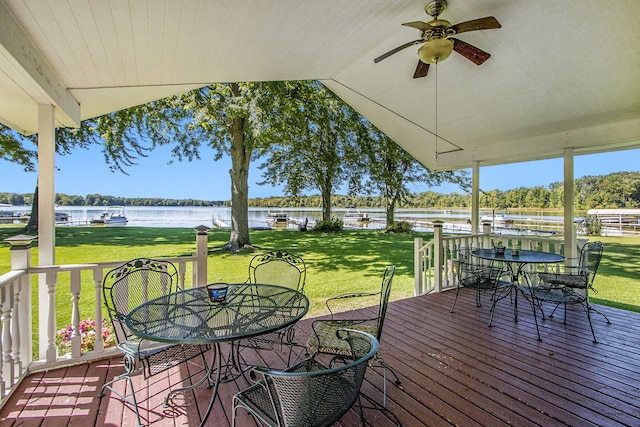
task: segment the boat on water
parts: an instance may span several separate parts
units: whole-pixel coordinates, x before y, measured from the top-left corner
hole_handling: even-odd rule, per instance
[[[230,224],[221,218],[217,217],[214,217],[213,220],[213,225],[218,228],[228,229],[230,228]]]
[[[343,220],[348,221],[369,222],[370,218],[368,214],[366,213],[362,213],[358,210],[357,209],[353,210],[347,209],[343,217]]]
[[[90,221],[91,224],[116,225],[122,225],[127,224],[128,220],[124,212],[124,206],[109,206],[104,212]]]
[[[282,223],[286,223],[288,220],[288,214],[282,211],[278,212],[272,212],[270,209],[267,213],[267,221],[269,222]]]
[[[14,212],[11,210],[7,210],[4,208],[12,208],[13,206],[9,204],[0,203],[0,216],[1,216],[5,217],[14,216]]]
[[[506,214],[486,214],[481,217],[480,222],[491,222],[495,226],[505,226],[514,224],[514,218]]]
[[[12,208],[12,205],[1,203],[0,204],[0,224],[8,224],[13,223],[13,222],[15,218],[15,213],[11,210],[7,210],[4,208]]]
[[[69,222],[71,219],[71,217],[69,213],[68,212],[56,211],[55,214],[55,221],[56,223],[61,222]]]

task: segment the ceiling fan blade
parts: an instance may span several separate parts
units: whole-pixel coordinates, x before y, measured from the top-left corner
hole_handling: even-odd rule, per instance
[[[419,78],[427,76],[429,69],[429,64],[427,64],[421,61],[418,61],[418,64],[414,73],[413,78]]]
[[[374,59],[374,63],[377,63],[390,56],[410,46],[424,42],[422,39],[418,39],[404,44]]]
[[[431,28],[431,26],[427,23],[420,21],[415,21],[413,22],[403,23],[402,26],[407,26],[418,29],[421,31],[426,31],[426,30]]]
[[[501,28],[501,24],[497,20],[495,17],[490,16],[490,17],[481,18],[460,23],[453,25],[448,28],[455,30],[455,33],[458,34],[466,32],[480,30]]]
[[[454,42],[454,50],[461,55],[473,62],[477,65],[482,65],[486,60],[490,58],[490,54],[482,50],[459,39],[451,38]]]

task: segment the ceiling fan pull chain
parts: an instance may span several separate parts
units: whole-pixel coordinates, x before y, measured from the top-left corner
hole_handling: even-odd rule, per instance
[[[435,150],[436,156],[438,153],[438,64],[436,60],[435,67],[435,138],[436,136],[435,143]]]

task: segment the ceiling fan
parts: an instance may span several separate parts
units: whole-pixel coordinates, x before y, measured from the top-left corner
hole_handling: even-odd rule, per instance
[[[428,73],[430,64],[435,64],[443,61],[448,58],[453,50],[478,65],[482,64],[489,58],[490,54],[474,46],[453,37],[458,34],[471,31],[501,28],[501,24],[492,16],[463,22],[453,25],[448,21],[437,18],[447,6],[447,0],[434,0],[425,7],[425,12],[435,19],[427,23],[419,21],[405,23],[401,25],[412,27],[421,31],[421,38],[404,44],[374,59],[376,63],[410,46],[425,43],[418,51],[419,62],[412,78],[425,77]]]

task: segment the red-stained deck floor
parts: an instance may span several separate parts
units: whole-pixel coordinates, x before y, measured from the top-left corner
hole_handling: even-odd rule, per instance
[[[462,291],[454,314],[448,312],[454,295],[451,291],[392,302],[388,310],[380,351],[386,363],[398,373],[403,381],[401,388],[388,381],[388,405],[405,426],[604,426],[640,426],[640,314],[632,312],[598,306],[612,321],[608,326],[599,314],[592,316],[599,343],[593,344],[585,314],[579,307],[570,309],[566,326],[560,316],[540,322],[542,341],[537,340],[530,305],[521,302],[519,323],[513,322],[513,308],[507,298],[498,304],[493,327],[488,327],[490,302],[486,299],[483,307],[476,308],[472,291]],[[112,358],[90,363],[31,374],[0,410],[0,426],[116,426],[135,425],[135,414],[109,393],[101,400],[97,396],[104,381],[122,372],[121,358]],[[169,408],[162,407],[164,395],[155,393],[167,386],[180,384],[185,371],[184,366],[146,381],[136,377],[144,423],[154,426],[198,426],[209,401],[212,391],[203,386],[176,396]],[[247,385],[243,378],[221,385],[219,395],[207,425],[226,426],[231,424],[232,396]],[[381,402],[383,379],[381,369],[368,369],[363,391]],[[382,412],[366,411],[367,422],[373,426],[393,425]],[[311,326],[311,318],[298,323],[297,340],[305,342]],[[344,427],[359,425],[359,418],[351,411],[337,423]],[[256,425],[246,413],[241,413],[238,426]],[[282,364],[278,354],[263,354],[270,363]],[[357,312],[344,312],[342,316],[355,316]]]

